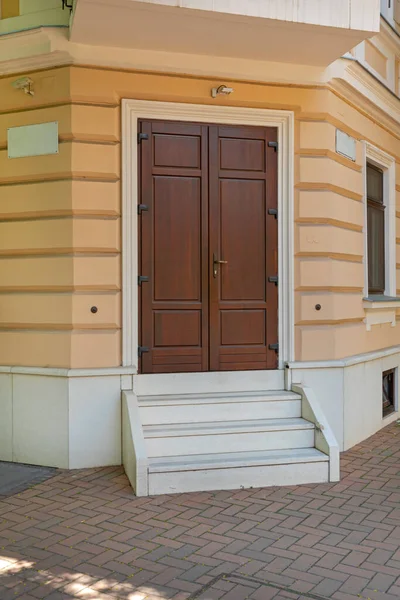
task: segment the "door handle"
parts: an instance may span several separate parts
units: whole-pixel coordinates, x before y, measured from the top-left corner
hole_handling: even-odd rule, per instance
[[[224,265],[228,264],[228,261],[224,260],[219,260],[216,255],[216,253],[214,253],[213,256],[213,276],[215,279],[218,275],[218,265]]]

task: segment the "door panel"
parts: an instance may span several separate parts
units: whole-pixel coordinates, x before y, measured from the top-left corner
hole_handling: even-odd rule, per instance
[[[199,269],[201,252],[201,187],[199,178],[173,177],[155,177],[153,182],[154,194],[153,198],[154,234],[154,301],[160,301],[189,300],[201,302],[201,270]]]
[[[161,135],[154,135],[153,141],[154,145],[154,166],[165,167],[190,168],[201,169],[201,138],[198,136],[188,136],[167,134]]]
[[[220,239],[221,257],[229,263],[221,268],[220,279],[220,299],[226,301],[256,300],[265,301],[265,214],[266,208],[265,181],[222,179],[220,183]]]
[[[265,335],[266,327],[264,310],[253,310],[221,310],[221,342],[222,346],[232,346],[236,344],[245,345],[265,345]]]
[[[277,207],[276,177],[272,173],[277,167],[275,149],[268,146],[268,141],[276,141],[276,129],[242,127],[210,126],[209,140],[210,206],[210,262],[214,265],[214,256],[223,262],[218,265],[218,276],[210,278],[210,370],[241,370],[277,368],[277,353],[269,348],[269,344],[277,342],[278,303],[276,285],[268,281],[268,276],[277,276],[277,221],[273,215],[268,214],[268,209]]]
[[[140,274],[150,278],[140,286],[140,344],[149,350],[142,355],[140,370],[144,373],[277,368],[277,354],[267,346],[277,343],[278,315],[278,296],[276,284],[268,281],[268,277],[277,275],[277,220],[268,210],[277,206],[277,156],[274,148],[268,147],[268,141],[276,141],[277,130],[273,128],[206,125],[185,123],[139,121],[141,131],[148,134],[150,139],[142,141],[140,155],[140,202],[149,208],[140,215]]]
[[[220,145],[221,149],[220,156],[220,168],[227,170],[256,171],[263,171],[265,163],[265,144],[263,140],[220,138]]]
[[[199,125],[142,121],[140,125],[142,131],[149,134],[149,139],[141,143],[141,191],[149,209],[141,213],[141,275],[149,277],[149,281],[141,284],[141,346],[146,348],[141,360],[141,373],[193,371],[208,370],[208,294],[207,223],[207,128]]]

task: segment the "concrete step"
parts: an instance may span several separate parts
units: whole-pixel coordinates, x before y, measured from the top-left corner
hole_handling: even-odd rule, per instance
[[[329,481],[329,457],[313,448],[306,449],[266,450],[255,452],[243,452],[221,453],[216,456],[212,454],[190,455],[178,456],[167,458],[150,458],[149,463],[149,491],[150,495],[226,489],[236,489],[254,487],[264,487],[280,485],[298,485],[308,483],[319,483]]]
[[[283,419],[263,419],[236,421],[191,423],[158,425],[143,425],[145,443],[148,457],[182,456],[198,454],[204,454],[204,450],[211,454],[234,452],[258,451],[303,448],[310,448],[314,446],[314,425],[300,418],[287,418]]]
[[[152,396],[166,394],[206,394],[262,391],[263,390],[272,391],[284,389],[284,370],[267,370],[261,371],[210,372],[204,373],[179,373],[143,375],[134,376],[134,392],[138,397],[145,396]]]
[[[246,393],[240,392],[228,394],[204,394],[144,396],[138,398],[141,421],[143,425],[169,424],[176,423],[198,423],[206,421],[221,421],[295,418],[301,416],[301,397],[293,392],[279,391],[263,391]]]

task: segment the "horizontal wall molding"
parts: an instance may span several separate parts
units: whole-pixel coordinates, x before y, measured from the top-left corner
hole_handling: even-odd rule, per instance
[[[65,172],[67,173],[46,174],[36,177],[29,176],[17,178],[0,179],[0,186],[16,185],[36,183],[40,183],[62,181],[83,181],[112,183],[120,181],[120,178],[114,174],[82,173]]]
[[[67,331],[74,332],[100,332],[104,331],[108,332],[113,331],[119,331],[122,329],[119,325],[111,323],[91,324],[71,324],[57,323],[53,324],[47,323],[0,323],[0,331],[30,331],[63,332]]]
[[[100,102],[96,99],[90,100],[86,98],[84,100],[73,98],[67,98],[58,102],[37,104],[30,106],[11,108],[1,111],[0,109],[0,115],[12,114],[29,112],[42,109],[62,107],[68,105],[85,106],[114,109],[119,108],[119,104],[116,102]],[[41,69],[38,71],[42,72],[45,70]],[[66,65],[70,67],[72,65]]]
[[[110,294],[114,295],[121,292],[121,287],[114,285],[109,285],[93,286],[87,285],[89,286],[0,286],[0,294],[78,294]]]
[[[334,286],[300,286],[296,288],[296,292],[301,292],[313,294],[325,293],[352,294],[359,293],[363,293],[363,287],[356,287]]]
[[[297,252],[296,255],[297,257],[316,258],[329,258],[337,260],[340,260],[348,262],[352,262],[363,263],[363,256],[361,255],[346,254],[329,252]]]
[[[0,250],[0,258],[38,257],[47,256],[59,257],[60,256],[68,256],[72,257],[77,256],[94,256],[98,257],[105,256],[117,256],[121,254],[120,250],[101,248],[79,248],[75,247],[73,248],[55,248],[35,249],[13,250]]]
[[[45,109],[56,108],[67,106],[83,106],[115,109],[119,108],[119,103],[111,103],[105,104],[97,102],[76,101],[67,100],[55,103],[38,104],[33,106],[19,107],[14,109],[0,110],[0,116],[2,115],[22,113]],[[43,68],[39,71],[43,72]],[[54,71],[54,68],[50,69]]]
[[[65,220],[69,221],[84,220],[91,220],[114,221],[120,219],[120,214],[115,211],[101,211],[70,210],[66,211],[47,211],[32,213],[24,213],[22,212],[18,214],[12,213],[9,215],[0,213],[0,222],[15,222],[38,221],[61,221]]]
[[[331,191],[348,198],[361,202],[363,201],[363,195],[330,183],[317,182],[319,183],[311,182],[300,182],[295,184],[295,188],[299,190],[310,191]]]
[[[360,354],[345,358],[328,361],[304,361],[306,362],[296,361],[287,363],[288,367],[292,369],[317,369],[340,368],[344,368],[370,361],[377,360],[400,353],[400,344],[392,347],[368,353]]]
[[[81,136],[77,135],[70,133],[72,134],[63,134],[59,135],[59,143],[78,143],[98,145],[110,145],[114,146],[120,144],[120,140],[115,136],[103,136],[94,134],[90,135]]]
[[[324,217],[299,217],[295,219],[296,223],[303,225],[323,225],[336,227],[354,231],[357,232],[363,232],[363,226],[338,220],[332,218]]]
[[[99,136],[94,134],[92,135],[80,136],[73,134],[60,134],[58,139],[60,144],[68,143],[73,144],[83,144],[112,146],[116,146],[120,144],[120,140],[114,136]],[[7,150],[7,142],[0,143],[0,151],[4,151]]]
[[[300,157],[317,158],[328,158],[337,162],[344,166],[356,171],[362,172],[362,166],[328,149],[301,149],[295,153]]]
[[[0,366],[0,374],[39,376],[72,378],[85,377],[121,376],[126,375],[133,375],[137,372],[135,367],[118,367],[91,369],[77,369],[57,368],[35,367],[13,366]]]
[[[36,104],[32,106],[28,106],[12,108],[4,110],[0,110],[0,116],[3,115],[16,114],[21,113],[30,112],[43,109],[56,108],[70,105],[71,101],[67,99],[59,102],[54,103],[48,102],[50,103]]]
[[[360,323],[364,323],[364,317],[359,317],[357,318],[341,319],[319,320],[304,320],[296,322],[296,326],[337,326],[345,324]]]

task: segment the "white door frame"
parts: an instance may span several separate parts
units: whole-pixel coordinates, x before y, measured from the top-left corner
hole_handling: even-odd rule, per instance
[[[278,128],[278,216],[279,232],[278,236],[279,290],[278,330],[279,334],[279,369],[284,368],[285,364],[294,360],[294,214],[293,207],[294,173],[294,113],[289,111],[150,101],[123,99],[122,104],[122,303],[123,307],[122,330],[122,365],[138,369],[138,287],[137,283],[138,269],[138,222],[137,215],[138,193],[138,145],[137,141],[138,119],[153,119],[273,127]]]

